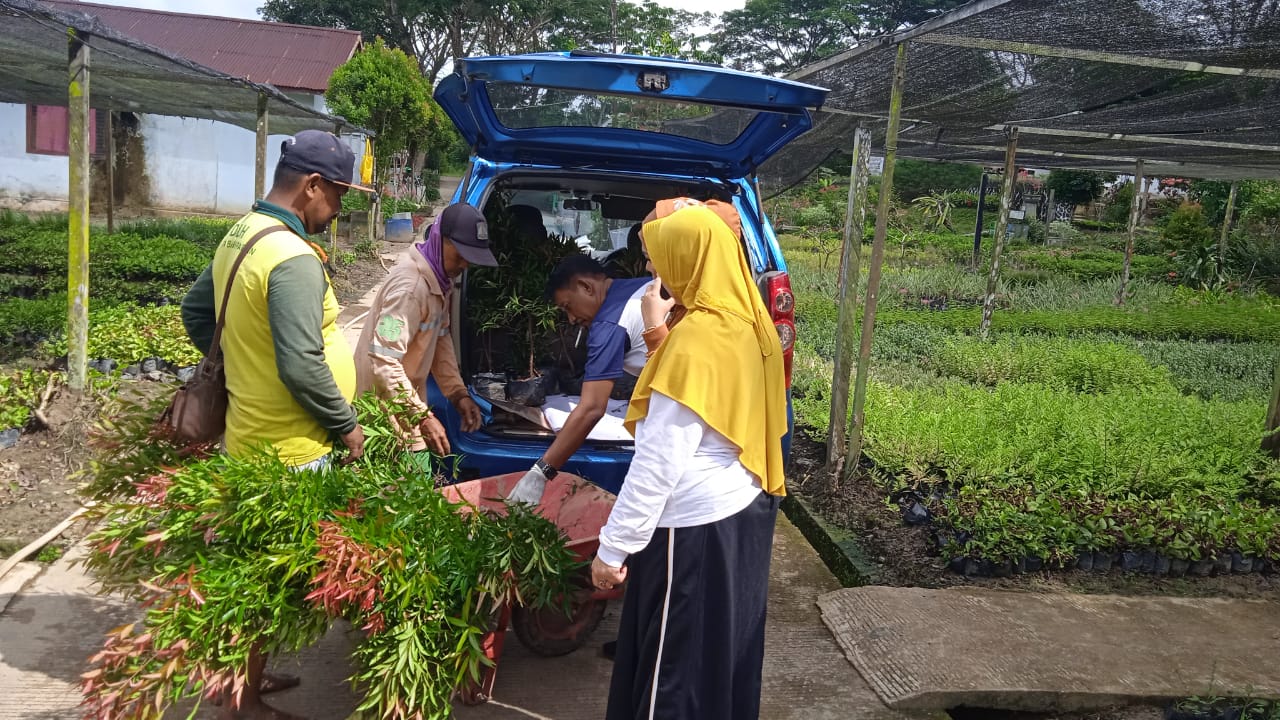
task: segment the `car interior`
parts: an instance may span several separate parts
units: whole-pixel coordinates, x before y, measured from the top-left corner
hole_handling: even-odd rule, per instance
[[[641,222],[658,200],[677,196],[730,201],[737,186],[714,181],[663,180],[613,173],[520,171],[496,179],[483,203],[499,268],[471,268],[464,279],[459,302],[462,371],[477,393],[493,405],[493,421],[484,429],[493,435],[551,437],[580,395],[588,332],[572,326],[544,293],[550,272],[561,259],[573,253],[587,253],[599,261],[611,278],[647,277],[637,233]],[[635,381],[628,376],[616,383],[609,413],[588,439],[598,443],[631,443],[631,438],[621,427],[621,418]]]

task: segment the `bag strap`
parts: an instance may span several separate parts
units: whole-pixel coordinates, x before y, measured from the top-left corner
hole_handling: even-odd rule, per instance
[[[220,340],[225,320],[228,302],[237,272],[250,250],[261,238],[278,231],[288,229],[284,224],[276,224],[268,227],[258,232],[247,241],[240,251],[231,267],[218,315],[208,358],[215,363],[220,354]]]

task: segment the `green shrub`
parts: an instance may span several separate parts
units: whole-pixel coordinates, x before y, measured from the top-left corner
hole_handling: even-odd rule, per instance
[[[949,265],[912,268],[902,271],[887,273],[883,276],[879,298],[879,307],[883,309],[891,307],[918,308],[922,305],[922,298],[939,299],[945,298],[952,302],[980,302],[985,295],[987,280],[986,275],[974,273],[957,266]],[[1006,293],[1005,282],[998,285],[997,293]]]
[[[923,358],[926,364],[942,375],[991,386],[1009,382],[1041,384],[1058,390],[1086,393],[1101,393],[1121,389],[1172,389],[1167,369],[1154,367],[1138,352],[1122,344],[1047,337],[1002,337],[991,343],[967,336],[952,337],[933,355]]]
[[[959,233],[923,232],[914,234],[920,247],[934,248],[940,250],[946,258],[957,261],[965,262],[971,259],[973,246],[973,233]],[[984,251],[989,250],[989,246],[984,242]]]
[[[1231,233],[1227,246],[1226,268],[1232,276],[1246,282],[1260,282],[1266,284],[1272,291],[1280,291],[1280,238],[1271,238],[1239,228]]]
[[[64,328],[68,309],[65,293],[36,299],[16,298],[0,301],[0,342],[7,341],[28,344],[47,338],[59,332]]]
[[[213,250],[233,221],[217,219],[143,220],[121,226],[128,230],[109,235],[92,235],[90,241],[90,307],[95,310],[123,303],[149,304],[177,301],[212,258]],[[60,333],[65,325],[67,310],[67,241],[65,216],[33,220],[11,213],[0,218],[0,294],[9,299],[0,301],[0,342],[32,344]]]
[[[68,217],[65,213],[57,213],[45,214],[32,217],[20,212],[9,209],[0,209],[0,230],[10,231],[31,230],[56,230],[67,231]]]
[[[1133,182],[1128,182],[1114,189],[1108,198],[1100,221],[1113,225],[1118,225],[1127,229],[1135,190]]]
[[[1120,232],[1125,231],[1127,227],[1127,223],[1112,223],[1087,219],[1077,219],[1068,224],[1073,225],[1080,230],[1096,232]]]
[[[189,340],[181,319],[180,308],[175,305],[147,307],[124,304],[91,312],[87,354],[89,358],[111,358],[123,367],[156,356],[178,366],[189,366],[197,364],[202,356]],[[60,338],[45,345],[45,352],[54,356],[66,355],[67,349],[66,338]]]
[[[183,239],[159,235],[149,237],[128,233],[117,233],[113,235],[92,236],[90,246],[90,270],[100,278],[115,278],[135,280],[156,279],[193,281],[211,260],[214,250]],[[65,231],[47,230],[32,230],[21,232],[6,232],[0,239],[0,272],[17,273],[59,273],[65,278],[67,270],[67,237]]]
[[[117,233],[145,238],[174,238],[193,243],[210,250],[215,249],[229,230],[239,220],[231,218],[211,218],[192,217],[179,220],[169,219],[146,219],[130,221],[119,224],[116,229]],[[352,192],[346,195],[364,195]]]
[[[1078,230],[1069,222],[1055,221],[1050,224],[1048,231],[1049,235],[1055,243],[1070,245],[1074,245],[1083,242],[1084,238],[1083,233]]]
[[[979,193],[965,190],[954,190],[949,193],[953,199],[954,203],[957,208],[977,208],[979,199]],[[989,191],[983,200],[984,211],[989,211],[998,210],[999,206],[999,192],[992,192],[989,187]]]
[[[1049,249],[1023,252],[1016,255],[1016,262],[1053,273],[1079,279],[1091,279],[1117,276],[1122,273],[1124,252],[1099,249]],[[1130,267],[1131,277],[1159,278],[1168,276],[1169,272],[1177,272],[1177,268],[1168,257],[1135,254],[1131,259]]]
[[[833,364],[805,341],[798,337],[795,347],[792,372],[792,405],[797,424],[802,424],[825,436],[828,426],[831,398],[833,371]]]
[[[42,370],[20,369],[0,375],[0,430],[25,427],[30,417],[30,412],[39,405],[41,394],[47,383],[50,373]]]
[[[1148,199],[1145,209],[1144,216],[1144,221],[1157,226],[1164,226],[1182,206],[1188,203],[1184,200],[1175,197],[1161,196],[1153,196]]]
[[[1162,235],[1169,248],[1177,250],[1203,245],[1212,241],[1214,237],[1213,230],[1206,222],[1202,206],[1195,203],[1184,202],[1168,216],[1162,227]]]
[[[798,211],[796,218],[797,224],[807,228],[825,228],[832,227],[834,223],[834,217],[826,207],[822,205],[816,205],[808,207],[802,208]]]
[[[839,314],[837,304],[833,299],[812,294],[798,294],[796,296],[796,327],[798,339],[802,339],[823,357],[830,358],[834,356],[836,334]]]
[[[1079,280],[1042,271],[1038,281],[1033,283],[1013,281],[1014,272],[1002,273],[1008,281],[1009,289],[1004,293],[1008,306],[1016,310],[1068,310],[1112,306],[1119,283],[1113,276],[1099,279]],[[1171,299],[1175,287],[1167,283],[1133,278],[1128,287],[1129,303],[1135,307],[1148,307]]]

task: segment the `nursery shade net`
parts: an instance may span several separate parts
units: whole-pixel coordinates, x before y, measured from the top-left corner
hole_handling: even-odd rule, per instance
[[[815,115],[815,128],[793,142],[760,169],[761,182],[774,193],[802,179],[834,151],[848,151],[858,122],[871,127],[878,153],[883,145],[897,41],[909,40],[899,155],[907,157],[998,165],[1003,161],[1006,126],[1019,126],[1019,164],[1050,168],[1067,167],[1131,173],[1138,157],[1146,161],[1148,174],[1226,179],[1280,178],[1280,11],[1280,0],[981,0],[901,33],[870,41],[788,77],[831,89],[825,107]]]
[[[271,86],[233,77],[148,45],[114,31],[87,14],[63,12],[30,0],[0,0],[0,102],[66,106],[68,99],[68,28],[85,33],[90,52],[90,104],[96,108],[216,120],[255,130],[259,93],[268,96],[269,128],[273,134],[292,134],[310,128],[333,130],[339,126],[351,131],[365,132],[339,117],[322,113],[295,100]]]

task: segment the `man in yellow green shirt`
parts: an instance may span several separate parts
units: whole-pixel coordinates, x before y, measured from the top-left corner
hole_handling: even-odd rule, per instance
[[[187,333],[200,352],[208,354],[231,268],[246,242],[267,230],[252,247],[235,275],[228,300],[221,340],[229,398],[224,442],[228,455],[241,455],[266,444],[289,466],[301,469],[327,464],[336,436],[347,449],[347,462],[363,455],[364,436],[351,403],[357,384],[352,353],[337,323],[339,307],[323,265],[323,251],[306,238],[324,230],[340,211],[342,196],[353,186],[354,154],[340,139],[328,132],[308,130],[284,141],[270,192],[225,235],[213,259],[184,298],[181,313]],[[235,717],[288,718],[261,702],[258,692],[296,684],[296,678],[264,677],[265,657],[251,658],[248,683],[233,713]]]

